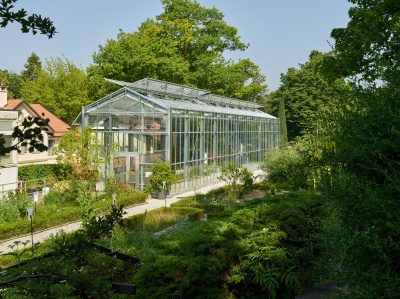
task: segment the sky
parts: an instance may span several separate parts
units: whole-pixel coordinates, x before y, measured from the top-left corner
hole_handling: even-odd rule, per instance
[[[298,67],[298,63],[305,63],[312,50],[330,52],[333,41],[330,37],[331,29],[345,27],[349,21],[348,11],[351,6],[346,0],[197,0],[201,5],[209,8],[214,6],[225,15],[224,19],[228,25],[237,28],[241,41],[250,45],[246,51],[225,52],[225,57],[236,60],[248,58],[260,67],[262,73],[268,77],[266,83],[272,92],[280,86],[280,73],[286,73],[289,67]],[[18,23],[9,24],[6,28],[0,28],[0,68],[20,73],[32,52],[36,53],[42,61],[46,59],[64,56],[78,66],[84,69],[93,62],[92,55],[99,49],[99,45],[105,45],[109,39],[116,39],[120,28],[125,32],[134,32],[146,18],[153,18],[164,11],[160,0],[62,0],[19,0],[15,5],[16,9],[23,8],[30,14],[35,13],[49,18],[53,21],[58,33],[51,39],[41,34],[22,33]]]

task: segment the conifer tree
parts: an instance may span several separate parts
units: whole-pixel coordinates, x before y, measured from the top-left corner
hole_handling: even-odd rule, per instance
[[[281,98],[279,104],[278,117],[280,121],[280,145],[279,143],[280,148],[286,148],[288,143],[287,131],[286,122],[286,118],[285,109],[284,100],[285,99]]]
[[[32,53],[30,57],[28,57],[27,61],[24,66],[26,68],[21,73],[22,76],[24,81],[28,81],[32,82],[35,81],[38,70],[42,68],[42,64],[39,57],[33,52]]]

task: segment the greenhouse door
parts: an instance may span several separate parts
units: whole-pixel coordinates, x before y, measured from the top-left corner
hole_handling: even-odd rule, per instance
[[[130,154],[125,156],[117,156],[113,158],[113,166],[115,175],[118,180],[125,183],[130,182],[128,183],[134,184],[135,188],[139,185],[139,154]]]

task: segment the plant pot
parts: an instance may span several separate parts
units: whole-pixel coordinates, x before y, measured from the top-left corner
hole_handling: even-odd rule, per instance
[[[166,195],[167,191],[165,190],[157,190],[157,198],[160,199],[165,199],[166,197]]]
[[[152,199],[152,194],[150,192],[147,197],[148,200]]]
[[[33,196],[34,194],[37,190],[36,188],[28,188],[27,191],[27,195],[29,196]]]

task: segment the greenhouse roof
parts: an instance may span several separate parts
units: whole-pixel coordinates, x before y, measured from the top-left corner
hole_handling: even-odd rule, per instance
[[[169,99],[165,99],[153,96],[146,96],[152,100],[156,103],[162,106],[165,106],[171,109],[184,110],[199,111],[213,113],[217,113],[237,115],[258,117],[265,118],[276,118],[261,111],[254,109],[250,110],[230,108],[228,107],[215,106],[204,103],[195,103],[186,101],[182,101]]]
[[[189,87],[182,92],[183,98],[175,96],[171,97],[160,92],[154,92],[155,88],[153,88],[153,92],[147,92],[146,95],[140,94],[138,88],[125,86],[123,88],[103,98],[84,107],[83,108],[84,113],[91,113],[97,111],[102,113],[107,112],[111,113],[116,112],[134,112],[139,110],[133,109],[137,98],[149,103],[154,103],[154,112],[161,112],[170,109],[216,113],[275,119],[276,118],[253,107],[246,107],[243,105],[231,105],[216,103],[217,99],[225,99],[225,101],[240,101],[237,100],[210,94],[206,95],[205,91],[199,90]],[[201,100],[197,97],[191,96],[196,91],[203,96],[207,96],[210,100]],[[82,124],[82,115],[80,114],[72,125],[78,125]],[[107,80],[115,83],[114,80]],[[169,96],[173,93],[169,91]],[[141,80],[137,82],[146,82]]]
[[[145,78],[135,82],[131,83],[115,80],[105,78],[105,80],[140,92],[150,93],[157,95],[173,97],[173,98],[186,99],[211,103],[221,105],[225,105],[243,108],[259,108],[263,106],[252,102],[240,100],[218,95],[213,94],[209,91],[187,86],[169,82],[150,78]]]

